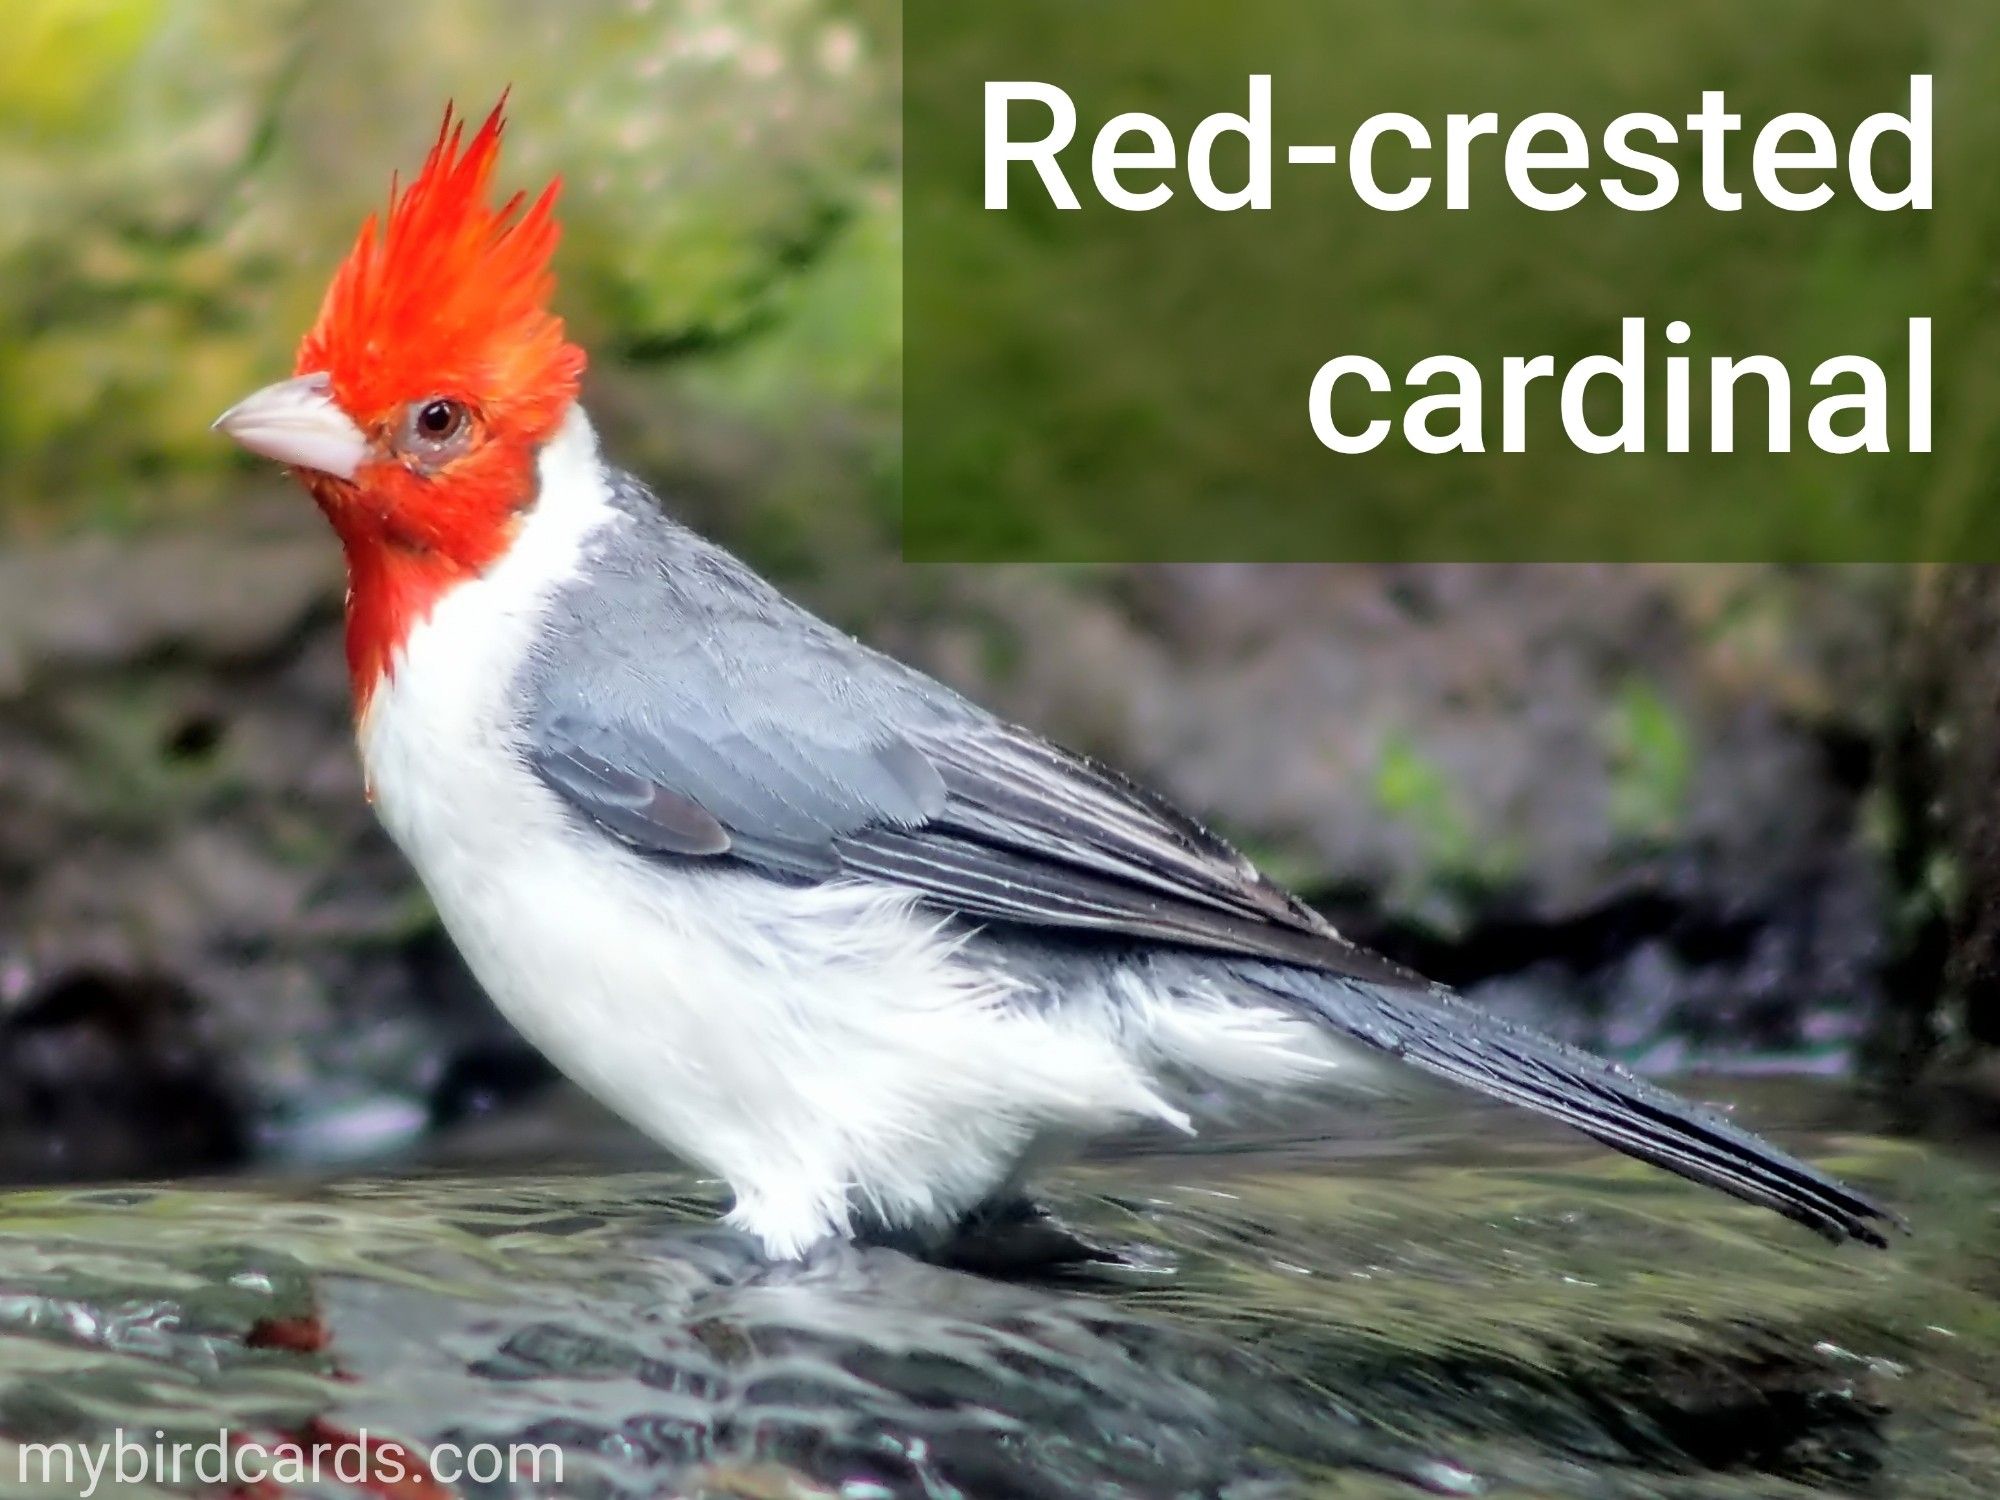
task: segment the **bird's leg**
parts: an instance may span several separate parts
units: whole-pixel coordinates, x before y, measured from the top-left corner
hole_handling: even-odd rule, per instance
[[[1032,1279],[1051,1276],[1100,1276],[1121,1280],[1137,1274],[1156,1275],[1167,1268],[1163,1263],[1104,1242],[1067,1223],[1053,1211],[1023,1194],[1014,1193],[990,1199],[967,1214],[944,1239],[927,1247],[926,1258],[951,1268],[994,1277]]]

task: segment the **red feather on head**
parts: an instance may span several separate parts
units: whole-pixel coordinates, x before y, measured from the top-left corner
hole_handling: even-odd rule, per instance
[[[555,284],[549,265],[560,234],[553,211],[561,179],[552,180],[523,212],[527,194],[518,191],[496,210],[488,205],[487,194],[505,126],[505,95],[467,144],[451,105],[419,174],[404,190],[393,189],[385,223],[370,215],[326,292],[318,318],[299,346],[297,373],[326,371],[338,403],[358,420],[427,394],[465,391],[545,419],[544,437],[576,394],[586,357],[564,338],[563,322],[547,309]]]
[[[536,455],[559,428],[579,390],[586,358],[548,307],[555,285],[550,263],[560,234],[554,211],[559,178],[532,200],[518,192],[495,209],[487,199],[504,127],[505,95],[468,142],[451,106],[421,170],[406,188],[393,187],[385,219],[370,215],[327,290],[318,317],[297,351],[297,374],[326,373],[332,399],[368,438],[373,456],[348,479],[304,469],[299,474],[341,538],[348,565],[347,653],[358,711],[363,710],[411,630],[455,584],[476,576],[506,551],[536,496]],[[441,398],[464,409],[468,435],[459,453],[435,467],[413,466],[396,453],[395,437],[415,408]]]

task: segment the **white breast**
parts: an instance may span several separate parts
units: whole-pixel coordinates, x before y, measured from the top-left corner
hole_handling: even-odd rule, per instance
[[[1004,982],[959,961],[934,924],[890,893],[846,885],[794,889],[731,869],[649,861],[586,829],[514,753],[511,690],[551,594],[584,567],[591,534],[623,523],[603,484],[592,430],[578,410],[541,458],[541,496],[512,549],[479,581],[456,588],[412,634],[362,724],[361,748],[380,817],[425,881],[447,928],[494,1001],[564,1071],[657,1139],[728,1180],[738,1197],[734,1218],[782,1255],[846,1229],[850,1204],[895,1223],[944,1222],[997,1188],[1036,1137],[1050,1129],[1095,1130],[1132,1114],[1178,1118],[1119,1038],[1048,1008],[1012,1005]]]

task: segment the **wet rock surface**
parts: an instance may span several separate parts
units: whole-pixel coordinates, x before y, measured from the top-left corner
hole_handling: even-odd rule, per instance
[[[1109,1281],[1003,1282],[942,1270],[883,1249],[834,1249],[798,1266],[767,1266],[714,1220],[712,1192],[660,1172],[427,1177],[303,1187],[48,1189],[0,1197],[0,1493],[15,1494],[17,1445],[101,1443],[117,1425],[195,1442],[217,1431],[324,1458],[455,1462],[446,1445],[527,1442],[561,1449],[564,1495],[1104,1497],[1464,1494],[1672,1497],[1984,1493],[2000,1476],[1989,1434],[1996,1373],[1986,1326],[1994,1229],[1990,1167],[1862,1134],[1792,1134],[1789,1139],[1886,1193],[1918,1223],[1920,1235],[1885,1254],[1825,1248],[1773,1219],[1563,1142],[1489,1129],[1477,1150],[1445,1148],[1421,1123],[1387,1131],[1380,1120],[1337,1122],[1349,1138],[1216,1143],[1199,1155],[1138,1153],[1074,1170],[1056,1184],[1055,1206],[1098,1235],[1144,1251],[1154,1270]],[[262,1495],[551,1493],[522,1478],[448,1484],[431,1471],[428,1489],[329,1483]],[[1807,1107],[1851,1115],[1848,1102],[1825,1095]],[[1781,1119],[1797,1093],[1756,1112]]]

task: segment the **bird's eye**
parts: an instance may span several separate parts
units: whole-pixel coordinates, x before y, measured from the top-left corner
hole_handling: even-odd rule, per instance
[[[429,397],[410,404],[406,411],[399,446],[405,454],[427,467],[442,464],[464,450],[470,438],[472,423],[468,408],[461,402],[443,397]]]
[[[435,400],[426,403],[418,413],[416,425],[421,435],[434,441],[446,439],[455,432],[464,419],[464,409],[451,401]]]

